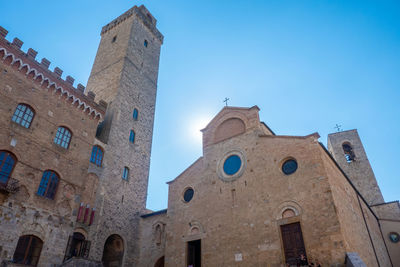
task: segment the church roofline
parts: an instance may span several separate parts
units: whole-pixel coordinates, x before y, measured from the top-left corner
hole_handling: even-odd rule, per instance
[[[275,137],[276,134],[275,133],[265,122],[261,121],[261,124],[267,128]]]
[[[145,218],[153,216],[167,213],[167,209],[162,209],[164,210],[161,210],[154,212],[146,214],[141,215],[142,218]]]
[[[394,204],[395,203],[400,204],[399,201],[400,200],[394,200],[396,201],[385,202],[377,204],[371,205],[371,207],[379,206],[389,204]]]
[[[299,136],[281,135],[272,135],[260,134],[259,137],[276,138],[291,138],[302,139],[306,139],[312,137],[314,137],[316,139],[320,138],[320,136],[318,132],[314,132],[314,133],[304,136]]]
[[[174,182],[175,181],[185,173],[196,164],[201,160],[203,159],[203,156],[200,157],[193,163],[182,172],[175,178],[172,180],[165,183],[168,184],[168,185]]]
[[[207,125],[206,127],[200,130],[200,131],[204,132],[217,118],[223,111],[228,109],[231,110],[246,110],[257,109],[259,112],[260,108],[256,105],[253,106],[249,108],[247,107],[240,107],[226,106],[221,109],[213,118]]]

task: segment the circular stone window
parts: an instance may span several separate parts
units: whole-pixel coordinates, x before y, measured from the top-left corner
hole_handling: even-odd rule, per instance
[[[293,174],[297,169],[298,168],[298,164],[297,164],[296,160],[292,159],[288,159],[290,160],[287,160],[283,163],[282,168],[283,173],[287,175]]]
[[[245,167],[246,162],[242,152],[238,151],[232,151],[228,153],[219,161],[219,162],[217,166],[217,173],[220,179],[224,181],[229,182],[234,180],[238,178],[243,174]]]
[[[184,192],[183,196],[183,200],[186,202],[190,202],[192,199],[194,194],[194,190],[191,188],[187,188]]]
[[[225,161],[223,165],[223,171],[228,175],[233,175],[237,173],[239,171],[242,164],[241,158],[237,155],[230,155]]]
[[[395,232],[391,232],[390,234],[389,232],[389,237],[390,241],[394,243],[398,243],[400,239],[400,238],[399,234]]]

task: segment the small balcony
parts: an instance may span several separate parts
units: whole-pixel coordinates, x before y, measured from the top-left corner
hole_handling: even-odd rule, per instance
[[[9,178],[7,182],[5,183],[0,182],[0,192],[7,193],[14,193],[18,192],[20,185],[19,186],[19,181],[13,178]]]

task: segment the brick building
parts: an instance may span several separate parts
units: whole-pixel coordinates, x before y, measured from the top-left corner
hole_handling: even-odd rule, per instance
[[[4,266],[24,265],[43,266],[123,266],[279,266],[298,263],[301,253],[311,262],[319,262],[324,266],[343,266],[359,260],[370,266],[400,266],[400,210],[398,201],[385,203],[356,130],[340,132],[329,135],[327,150],[319,141],[317,132],[306,136],[278,136],[260,120],[257,106],[249,108],[229,107],[222,109],[203,131],[203,155],[169,184],[168,209],[155,212],[146,209],[146,202],[160,51],[164,36],[156,28],[156,20],[144,6],[135,6],[105,26],[101,32],[101,41],[86,89],[80,84],[74,89],[74,79],[68,75],[63,81],[61,68],[48,69],[50,64],[46,58],[36,62],[36,50],[21,51],[22,41],[16,38],[10,43],[6,38],[7,30],[0,28],[0,188],[0,260]]]

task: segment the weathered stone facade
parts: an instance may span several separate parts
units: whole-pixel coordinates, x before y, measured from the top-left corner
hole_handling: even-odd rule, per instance
[[[25,53],[20,50],[19,42],[9,43],[3,34],[0,38],[0,114],[0,151],[15,155],[15,165],[7,183],[1,185],[0,200],[0,261],[8,262],[12,260],[19,237],[26,235],[33,235],[39,238],[43,243],[39,261],[39,266],[53,266],[62,262],[64,257],[69,236],[75,231],[85,232],[87,225],[76,222],[76,217],[80,203],[93,206],[95,202],[94,193],[97,187],[98,178],[88,176],[87,170],[91,151],[97,125],[100,118],[104,113],[103,109],[81,91],[72,87],[71,83],[61,80],[57,74],[47,70],[46,64],[37,63],[31,53]],[[45,170],[51,170],[58,174],[59,180],[54,199],[45,198],[37,193]],[[35,113],[28,129],[13,121],[12,118],[19,104],[28,104]],[[71,141],[67,149],[55,144],[54,139],[59,126],[67,127],[72,133]],[[16,191],[7,190],[11,183],[15,183]]]
[[[6,40],[7,31],[0,27],[0,126],[0,153],[7,152],[17,160],[7,179],[17,183],[2,184],[4,174],[0,172],[0,261],[11,267],[20,236],[36,236],[43,244],[37,266],[89,266],[143,266],[147,267],[204,266],[283,266],[297,263],[301,254],[323,266],[350,266],[355,263],[370,266],[400,266],[400,243],[389,239],[400,232],[400,210],[398,201],[385,203],[356,129],[328,135],[328,151],[318,140],[320,136],[316,133],[305,136],[278,136],[260,120],[257,106],[249,108],[225,107],[203,130],[203,155],[169,184],[168,209],[156,212],[146,210],[146,202],[160,51],[164,39],[156,27],[156,20],[144,6],[135,6],[104,27],[101,32],[101,40],[87,87],[89,92],[85,95],[83,85],[73,88],[74,78],[61,79],[62,70],[55,68],[53,73],[47,69],[50,63],[46,58],[40,63],[35,60],[36,51],[29,49],[26,53],[20,50],[22,43],[18,38],[11,43]],[[54,170],[60,178],[54,199],[44,198],[37,193],[45,170]],[[35,112],[31,126],[27,128],[11,120],[19,103],[28,104]],[[73,133],[67,150],[53,143],[58,126],[67,127]],[[101,150],[101,162],[89,161],[94,145]],[[0,158],[0,170],[5,172],[4,159]],[[74,249],[81,251],[84,243],[85,254],[77,254]]]
[[[91,259],[102,259],[104,245],[108,237],[117,234],[123,241],[123,258],[118,260],[126,266],[139,265],[139,216],[144,213],[146,204],[149,169],[156,96],[160,49],[163,38],[156,28],[156,21],[144,6],[132,8],[128,11],[103,28],[101,35],[102,37],[88,84],[88,89],[93,91],[99,99],[104,99],[110,103],[106,114],[107,120],[98,133],[100,145],[104,148],[105,153],[96,203],[99,213],[89,235],[92,242]],[[125,166],[129,169],[129,176],[126,180],[121,178]],[[131,129],[134,133],[134,142],[129,141]],[[133,118],[134,108],[138,111],[137,119]]]

